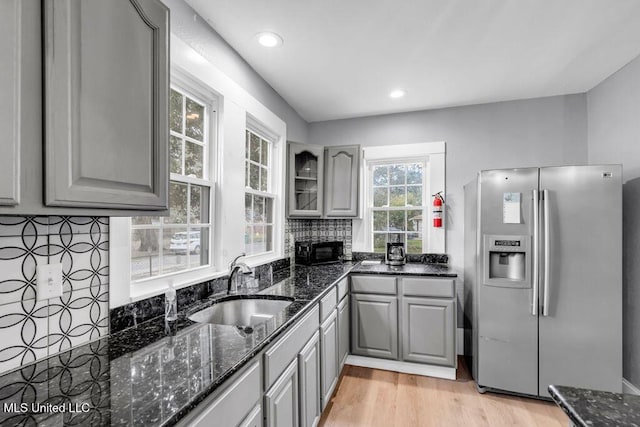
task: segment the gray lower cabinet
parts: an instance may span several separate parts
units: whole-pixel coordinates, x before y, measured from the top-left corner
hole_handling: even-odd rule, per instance
[[[338,347],[339,371],[341,371],[344,364],[349,353],[350,341],[349,337],[350,325],[350,318],[349,297],[347,294],[338,305]]]
[[[453,300],[428,298],[404,297],[402,301],[402,357],[404,361],[416,362],[449,366],[455,366],[455,330],[454,326],[455,304]]]
[[[338,357],[338,336],[337,313],[335,310],[320,327],[321,351],[321,368],[322,402],[322,409],[324,409],[329,401],[337,383],[339,374]]]
[[[244,421],[240,425],[240,427],[263,427],[263,417],[262,408],[261,404],[257,404]]]
[[[296,358],[281,375],[272,387],[265,395],[264,401],[265,415],[265,419],[268,427],[293,427],[297,426],[299,422],[298,411],[298,363]]]
[[[169,59],[169,9],[159,0],[69,0],[43,2],[45,43],[44,47],[45,151],[45,201],[48,206],[151,210],[164,210],[168,208],[168,131]]]
[[[317,331],[302,350],[298,356],[300,403],[299,414],[300,412],[300,426],[305,427],[315,427],[319,422],[321,411],[320,346],[319,334]]]
[[[359,167],[360,147],[356,145],[353,146],[325,147],[325,182],[324,213],[325,217],[356,217],[358,213]]]
[[[398,318],[397,314],[398,300],[396,296],[367,294],[352,294],[352,311],[351,315],[352,325],[352,344],[351,348],[352,354],[366,356],[398,360]]]

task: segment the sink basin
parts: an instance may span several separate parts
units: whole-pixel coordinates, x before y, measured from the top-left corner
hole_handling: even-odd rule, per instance
[[[280,313],[293,302],[293,299],[285,297],[271,297],[267,298],[263,297],[226,299],[204,309],[189,315],[188,319],[195,322],[228,325],[245,326],[254,326],[265,322]]]

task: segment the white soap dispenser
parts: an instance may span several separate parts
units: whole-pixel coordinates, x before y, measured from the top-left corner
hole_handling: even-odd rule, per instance
[[[177,320],[177,301],[176,290],[174,289],[172,284],[169,284],[169,289],[165,293],[165,321],[173,321]]]

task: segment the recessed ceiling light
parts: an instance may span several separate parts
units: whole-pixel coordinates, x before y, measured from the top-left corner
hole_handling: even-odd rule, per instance
[[[395,99],[404,97],[406,93],[403,89],[396,89],[389,93],[389,97],[393,98]]]
[[[275,47],[279,46],[283,44],[283,39],[278,34],[270,32],[263,32],[256,35],[259,44],[265,47]]]

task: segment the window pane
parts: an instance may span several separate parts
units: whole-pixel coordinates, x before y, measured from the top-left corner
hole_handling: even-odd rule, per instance
[[[408,186],[407,189],[407,205],[412,206],[422,206],[422,186]]]
[[[389,211],[389,226],[388,230],[393,232],[394,231],[405,231],[405,211]]]
[[[423,218],[422,213],[423,215],[423,210],[407,210],[407,231],[413,231],[422,232]]]
[[[270,165],[269,164],[269,142],[265,140],[261,140],[261,163],[266,166]]]
[[[247,223],[251,223],[253,222],[252,218],[252,204],[253,196],[250,194],[245,194],[245,222]]]
[[[405,184],[405,168],[402,164],[400,165],[392,165],[389,167],[390,185],[396,185]]]
[[[253,241],[253,247],[252,253],[259,253],[267,251],[266,250],[265,226],[253,226],[253,236],[252,234]]]
[[[154,229],[134,230],[131,233],[131,280],[137,280],[159,274],[159,230]]]
[[[260,138],[254,134],[250,134],[250,158],[251,160],[259,163],[260,161]]]
[[[249,177],[249,187],[253,189],[258,190],[260,189],[259,184],[259,172],[260,167],[254,164],[249,164],[249,172],[250,170]]]
[[[191,185],[190,204],[191,202],[190,211],[190,223],[194,224],[205,223],[209,223],[209,189],[210,188],[196,185]]]
[[[246,131],[245,142],[245,159],[247,159],[249,158],[250,148],[250,143],[251,133],[248,131]]]
[[[260,175],[261,173],[260,180],[260,190],[263,191],[268,191],[268,175],[267,177],[268,170],[265,168],[260,168]]]
[[[203,162],[204,158],[203,153],[203,147],[197,144],[185,142],[185,175],[199,178],[203,178]]]
[[[376,207],[388,206],[388,187],[383,187],[381,188],[374,188],[374,202],[373,206]]]
[[[386,166],[376,166],[374,169],[373,178],[373,182],[374,186],[383,185],[388,185],[388,167]]]
[[[273,200],[275,199],[271,198],[267,197],[266,199],[265,197],[265,222],[271,224],[273,223]]]
[[[186,269],[187,267],[187,254],[195,251],[196,246],[199,246],[199,239],[189,234],[186,227],[168,227],[163,230],[162,238],[163,252],[163,273],[173,272]]]
[[[148,216],[150,217],[144,216],[145,217],[140,216],[142,217],[132,217],[131,220],[131,224],[134,225],[158,225],[160,222],[160,217],[156,216]]]
[[[374,252],[380,252],[384,253],[386,250],[386,245],[387,235],[382,233],[374,233],[374,246],[373,248]]]
[[[170,136],[170,172],[179,174],[183,174],[182,167],[182,139],[178,138],[174,136]]]
[[[407,167],[407,184],[422,184],[423,174],[423,169],[422,164],[408,164]]]
[[[373,211],[373,231],[388,231],[388,213],[385,211]]]
[[[254,196],[253,217],[253,223],[264,223],[265,221],[264,209],[265,209],[264,197]]]
[[[186,101],[186,126],[185,133],[186,135],[199,141],[203,141],[204,133],[204,106],[191,99],[187,98]]]
[[[265,251],[271,251],[273,248],[273,226],[266,226],[264,227],[265,233]]]
[[[252,226],[247,225],[246,227],[245,225],[245,252],[248,254],[252,254]]]
[[[415,254],[422,253],[422,239],[421,234],[417,233],[407,233],[407,242],[406,247],[407,249],[407,253]]]
[[[193,241],[191,254],[189,258],[189,266],[192,268],[209,264],[209,227],[203,227],[201,228],[191,228],[190,234]]]
[[[405,191],[405,187],[390,187],[390,206],[395,207],[406,206]]]
[[[179,93],[172,89],[170,95],[170,129],[181,134],[183,130],[182,128],[183,114],[182,107],[183,109],[183,96]]]
[[[172,182],[171,181],[169,190],[170,192],[169,197],[170,213],[169,217],[164,217],[164,223],[183,224],[187,224],[187,184]]]

